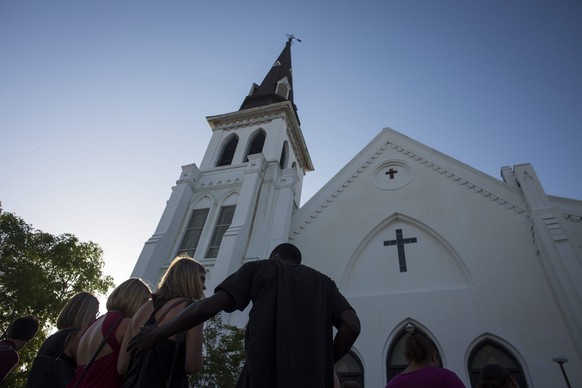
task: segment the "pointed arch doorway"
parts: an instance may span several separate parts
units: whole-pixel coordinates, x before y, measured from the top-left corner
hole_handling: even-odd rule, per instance
[[[335,364],[335,370],[340,380],[340,386],[343,388],[364,388],[364,369],[361,361],[354,351],[351,350],[341,359]]]
[[[476,344],[470,353],[468,360],[468,369],[470,378],[471,386],[476,387],[480,380],[480,371],[486,364],[495,363],[505,367],[518,383],[520,388],[528,388],[523,369],[515,356],[505,347],[499,343],[490,339],[485,339]]]
[[[423,330],[409,322],[394,336],[389,348],[386,360],[386,374],[387,378],[386,383],[398,374],[405,370],[409,364],[404,355],[405,345],[407,338],[414,333],[419,333],[424,335],[432,340],[436,346],[436,341],[432,338]],[[442,361],[440,352],[437,345],[437,349],[439,364],[442,368]]]

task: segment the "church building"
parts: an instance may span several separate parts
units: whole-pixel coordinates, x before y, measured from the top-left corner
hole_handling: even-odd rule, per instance
[[[145,245],[131,275],[156,283],[174,257],[182,253],[198,259],[208,270],[207,293],[245,262],[267,258],[271,250],[283,241],[295,244],[303,253],[303,263],[330,276],[358,313],[363,328],[350,353],[335,366],[343,384],[352,381],[362,387],[384,387],[388,380],[408,366],[402,352],[405,339],[413,332],[422,332],[436,343],[442,366],[454,371],[468,387],[477,383],[481,367],[492,361],[504,365],[518,380],[521,387],[555,387],[582,386],[582,201],[547,195],[530,163],[501,168],[501,181],[391,129],[383,129],[304,205],[300,206],[303,176],[314,169],[302,131],[293,96],[290,38],[260,85],[254,84],[237,111],[206,117],[213,134],[199,167],[194,164],[183,166],[155,232]],[[240,312],[229,315],[230,323],[244,325],[246,316]]]

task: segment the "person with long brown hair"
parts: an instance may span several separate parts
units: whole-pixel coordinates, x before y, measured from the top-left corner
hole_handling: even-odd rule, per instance
[[[161,279],[158,287],[158,291],[154,293],[151,300],[141,307],[132,319],[125,334],[117,367],[119,373],[125,375],[123,387],[160,387],[167,386],[176,387],[187,386],[187,374],[193,374],[202,368],[203,323],[198,325],[182,333],[168,337],[159,343],[153,348],[133,359],[126,349],[130,338],[137,334],[143,326],[151,325],[162,326],[181,312],[190,304],[203,298],[203,293],[205,274],[204,267],[196,260],[185,257],[177,257],[171,264]]]

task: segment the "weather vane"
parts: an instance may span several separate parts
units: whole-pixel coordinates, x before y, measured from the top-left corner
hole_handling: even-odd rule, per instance
[[[289,41],[292,45],[293,44],[293,40],[295,40],[299,42],[302,42],[301,39],[296,38],[293,34],[286,34],[287,39],[288,37],[288,43]]]

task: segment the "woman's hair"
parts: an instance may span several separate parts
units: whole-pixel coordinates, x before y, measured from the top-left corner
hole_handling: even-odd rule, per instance
[[[197,261],[193,259],[185,257],[177,257],[172,262],[162,277],[158,286],[156,297],[164,300],[168,300],[174,298],[187,298],[197,300],[203,298],[203,287],[200,277],[200,273],[204,271],[204,267]]]
[[[405,345],[404,355],[408,362],[416,361],[417,362],[421,362],[428,361],[438,354],[436,346],[428,337],[422,333],[412,333],[407,339]]]
[[[94,321],[99,309],[99,301],[95,296],[87,292],[79,292],[67,301],[67,302],[60,312],[56,322],[57,329],[73,328],[84,329],[89,326],[90,323]]]
[[[151,296],[151,290],[140,278],[130,278],[122,283],[117,287],[113,291],[109,296],[106,303],[106,307],[109,312],[115,310],[120,311],[128,317],[132,317],[135,313]]]
[[[501,365],[497,364],[487,364],[482,368],[480,376],[481,377],[481,381],[478,387],[482,388],[499,387],[507,387],[514,386],[509,384],[513,382],[511,379],[509,371]]]

